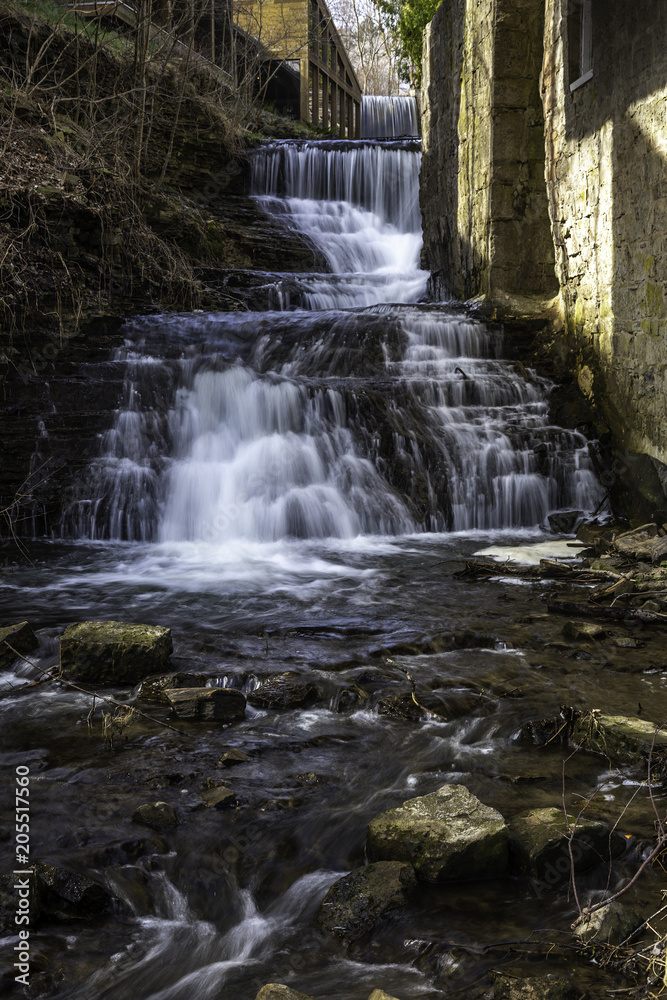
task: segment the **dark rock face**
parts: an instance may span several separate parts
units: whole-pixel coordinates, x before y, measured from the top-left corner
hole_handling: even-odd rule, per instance
[[[37,864],[36,869],[38,883],[44,894],[44,908],[61,915],[80,918],[100,913],[108,906],[112,898],[109,892],[98,883],[75,871],[46,864]]]
[[[209,721],[230,722],[244,718],[246,707],[246,699],[240,691],[228,688],[187,688],[183,689],[167,689],[164,695],[180,719],[194,721]]]
[[[17,659],[16,655],[9,646],[21,654],[26,654],[36,649],[39,643],[30,624],[26,621],[16,624],[0,628],[0,669],[4,669]]]
[[[410,893],[417,885],[414,869],[409,863],[387,861],[372,863],[341,878],[330,888],[322,903],[318,916],[318,923],[323,930],[349,942],[356,941],[371,931],[380,919],[404,906]]]
[[[165,667],[173,648],[170,629],[165,627],[107,621],[103,622],[85,622],[67,626],[60,640],[60,664],[64,675],[70,679],[100,684],[135,683],[147,675],[157,672]]]

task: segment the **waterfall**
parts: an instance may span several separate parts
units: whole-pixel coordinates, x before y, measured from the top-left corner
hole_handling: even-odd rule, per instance
[[[419,146],[414,141],[273,141],[254,153],[252,191],[263,208],[299,230],[322,250],[330,266],[330,274],[290,275],[290,296],[283,295],[275,277],[270,284],[275,312],[148,318],[127,325],[125,394],[100,451],[65,518],[63,531],[81,537],[149,542],[271,545],[284,540],[352,539],[359,535],[394,536],[419,531],[459,531],[536,527],[555,509],[595,507],[600,496],[583,435],[550,424],[547,382],[503,359],[501,335],[458,310],[423,302],[427,275],[419,267],[421,238],[418,202]],[[367,109],[377,123],[386,102],[401,129],[398,100],[373,98]]]
[[[362,98],[361,138],[388,138],[406,136],[418,136],[420,131],[419,127],[416,98],[407,96],[366,96]]]

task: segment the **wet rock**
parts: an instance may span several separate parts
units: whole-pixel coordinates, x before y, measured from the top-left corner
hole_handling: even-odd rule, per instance
[[[368,852],[372,860],[392,860],[410,862],[420,877],[430,881],[443,881],[498,876],[506,872],[508,856],[508,829],[501,814],[480,802],[464,785],[445,785],[432,794],[412,799],[372,820],[368,828]]]
[[[398,1000],[398,998],[388,994],[384,991],[380,989],[376,989],[369,996],[368,1000]]]
[[[578,918],[572,926],[574,936],[580,941],[593,944],[597,943],[620,944],[642,925],[642,918],[634,911],[621,903],[614,901],[588,915]]]
[[[573,730],[572,736],[575,741],[582,744],[588,749],[592,749],[604,754],[612,761],[622,763],[642,763],[652,754],[655,776],[665,767],[658,768],[658,763],[667,761],[667,730],[659,729],[654,723],[634,717],[610,716],[594,711],[581,716]]]
[[[331,886],[320,907],[318,922],[321,929],[349,942],[358,940],[371,931],[380,919],[404,906],[410,893],[417,885],[412,865],[396,861],[382,861],[367,865],[346,875]]]
[[[204,792],[200,795],[207,807],[219,809],[235,807],[238,803],[236,795],[232,790],[224,786],[219,786]]]
[[[225,752],[218,761],[216,766],[221,767],[230,767],[249,761],[250,757],[242,751],[236,748],[232,748]]]
[[[105,910],[113,898],[106,888],[78,872],[65,868],[40,863],[35,866],[39,885],[43,892],[44,910],[51,915],[76,919],[98,914]]]
[[[167,700],[180,719],[192,721],[207,721],[230,722],[244,718],[246,709],[246,699],[240,691],[230,688],[185,688],[183,689],[166,689],[164,693]]]
[[[641,648],[642,644],[640,641],[632,637],[618,637],[613,640],[613,645],[618,648],[627,648],[632,649]]]
[[[178,820],[176,813],[170,805],[162,801],[156,801],[154,802],[144,803],[135,810],[132,817],[133,821],[149,827],[158,832],[172,830],[177,826]]]
[[[301,707],[313,703],[318,695],[318,688],[312,681],[303,679],[301,675],[291,671],[275,674],[266,680],[256,689],[248,694],[248,701],[253,705],[261,708],[286,709]]]
[[[300,773],[296,775],[296,780],[303,784],[303,785],[312,786],[323,784],[326,780],[323,776],[311,771],[311,772]]]
[[[255,1000],[313,1000],[313,998],[290,988],[284,985],[276,984],[267,984],[258,993]]]
[[[70,679],[99,684],[135,683],[148,675],[160,672],[166,665],[173,648],[170,629],[165,627],[107,621],[99,622],[85,622],[67,626],[60,639],[60,663],[64,676]]]
[[[580,510],[570,510],[568,511],[561,511],[548,515],[547,519],[550,527],[554,533],[565,534],[574,534],[584,519],[584,512]]]
[[[530,977],[520,978],[491,972],[489,976],[494,979],[493,990],[488,996],[490,1000],[581,1000],[586,994],[579,988],[572,985],[568,980],[563,977],[552,975],[541,977]]]
[[[411,694],[407,693],[402,694],[388,695],[381,698],[378,703],[378,713],[392,718],[413,721],[419,721],[424,718],[425,713],[422,710],[414,701]]]
[[[569,706],[561,706],[558,715],[537,720],[530,720],[522,725],[518,738],[520,742],[540,746],[551,744],[555,746],[568,746],[576,724],[581,715],[579,711]]]
[[[148,677],[141,682],[137,691],[137,698],[167,704],[168,700],[164,692],[169,689],[175,689],[204,687],[209,679],[209,675],[201,674],[192,674],[184,672],[174,672]]]
[[[509,824],[510,865],[515,871],[545,882],[550,886],[569,879],[571,866],[568,844],[568,830],[562,810],[555,808],[542,808],[525,813],[514,818]],[[580,817],[578,821],[573,817],[567,817],[574,831],[572,842],[572,858],[576,872],[584,872],[597,864],[609,861],[610,829],[605,823]],[[616,857],[623,852],[625,845],[624,838],[613,834],[611,844],[612,851]]]
[[[9,644],[20,654],[27,654],[38,648],[39,642],[32,628],[27,621],[0,628],[0,669],[5,669],[17,659],[16,654],[9,648]]]
[[[606,636],[606,632],[604,628],[594,623],[587,623],[568,621],[563,628],[563,635],[567,638],[576,641],[598,640],[602,639]]]
[[[658,563],[667,556],[667,537],[659,537],[657,533],[657,526],[651,523],[623,533],[616,535],[613,541],[613,549],[622,556],[635,560],[650,563]]]

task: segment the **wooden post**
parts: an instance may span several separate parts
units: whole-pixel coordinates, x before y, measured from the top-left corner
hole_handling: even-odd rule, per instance
[[[300,117],[302,121],[310,121],[309,82],[309,61],[307,57],[300,60]]]
[[[319,69],[315,64],[311,64],[312,74],[312,88],[311,92],[312,108],[312,116],[311,120],[313,124],[318,125],[319,123]]]
[[[331,121],[331,127],[332,131],[336,130],[338,123],[338,111],[337,88],[336,82],[332,79],[330,82]]]

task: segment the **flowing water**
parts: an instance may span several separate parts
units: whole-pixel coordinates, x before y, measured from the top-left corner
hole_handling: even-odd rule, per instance
[[[42,668],[57,663],[57,635],[71,620],[112,619],[170,625],[175,639],[174,666],[251,693],[263,678],[288,669],[313,681],[313,703],[280,710],[249,706],[245,720],[228,727],[182,724],[183,736],[137,719],[109,745],[85,695],[46,685],[22,694],[8,691],[36,675],[30,665],[14,665],[1,676],[2,758],[8,768],[29,761],[33,775],[31,832],[35,857],[94,873],[116,896],[113,913],[86,923],[47,922],[34,937],[42,994],[60,998],[252,1000],[265,982],[285,982],[319,1000],[364,1000],[376,986],[403,1000],[484,993],[487,968],[509,960],[501,941],[548,937],[566,929],[576,912],[568,893],[521,878],[422,890],[418,899],[367,941],[347,951],[318,933],[313,921],[326,890],[341,874],[363,863],[366,825],[376,813],[448,782],[460,782],[509,817],[531,806],[559,806],[563,794],[561,750],[526,747],[516,738],[523,722],[551,714],[563,703],[623,712],[641,702],[656,722],[667,713],[660,640],[642,634],[637,650],[612,645],[628,628],[618,625],[603,644],[568,643],[540,600],[544,590],[563,586],[502,577],[481,584],[455,576],[467,557],[492,545],[528,558],[571,549],[545,529],[547,514],[560,509],[594,510],[602,498],[583,436],[550,423],[547,381],[504,360],[503,337],[457,307],[425,302],[426,274],[419,268],[418,145],[393,141],[274,143],[256,152],[253,185],[264,207],[307,235],[328,257],[331,273],[289,277],[289,296],[278,283],[271,312],[134,318],[125,326],[125,344],[109,365],[125,379],[115,418],[63,518],[61,537],[31,543],[32,566],[7,567],[0,591],[4,620],[28,619],[40,628]],[[598,813],[614,818],[639,787],[634,775],[581,753],[568,763],[565,796],[572,805],[596,792]],[[177,830],[159,836],[131,821],[135,807],[155,798],[169,802],[180,815]],[[409,669],[431,714],[419,722],[382,714],[381,698],[411,695],[403,668]],[[205,809],[200,792],[222,779],[238,795],[238,809]],[[623,829],[637,837],[651,834],[651,812],[641,797],[624,814]],[[215,765],[226,748],[242,748],[249,760],[228,771]],[[581,889],[596,898],[608,879],[607,869],[582,878]],[[2,954],[10,968],[14,939],[4,938]],[[628,873],[621,863],[611,873],[612,885]],[[143,705],[166,722],[166,708]],[[11,803],[1,825],[10,835]]]

